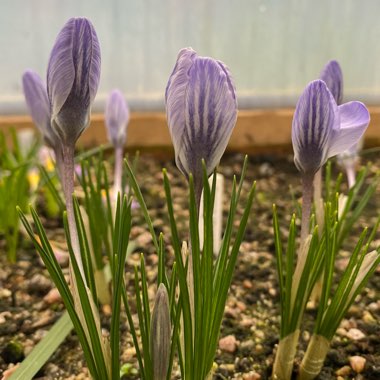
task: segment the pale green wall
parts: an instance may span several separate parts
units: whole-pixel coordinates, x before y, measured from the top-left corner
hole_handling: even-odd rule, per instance
[[[163,107],[163,95],[167,80],[174,64],[178,50],[182,47],[191,46],[201,55],[209,55],[224,61],[230,68],[234,76],[241,107],[283,106],[292,105],[307,82],[316,78],[325,62],[332,58],[338,59],[343,67],[346,99],[356,98],[371,104],[380,104],[380,0],[151,0],[0,0],[0,113],[25,112],[20,79],[24,69],[33,68],[44,76],[50,50],[58,32],[68,18],[74,16],[88,16],[95,26],[101,43],[102,55],[102,77],[96,105],[97,110],[101,110],[107,93],[114,87],[119,87],[126,95],[134,109],[159,109]]]

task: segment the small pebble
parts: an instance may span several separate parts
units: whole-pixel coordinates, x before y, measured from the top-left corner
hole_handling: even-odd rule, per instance
[[[52,288],[44,297],[43,299],[46,303],[51,304],[57,303],[61,301],[62,299],[62,298],[57,288]]]
[[[351,328],[347,333],[347,336],[348,338],[356,341],[365,338],[365,334],[360,330],[355,328]]]
[[[243,375],[243,380],[259,380],[261,379],[261,375],[255,372],[252,371]]]
[[[337,376],[344,376],[342,377],[348,376],[351,372],[351,367],[347,365],[344,366],[338,369],[335,373]]]
[[[379,306],[379,302],[373,302],[368,305],[369,310],[373,312],[378,311],[380,307]]]
[[[302,339],[306,342],[308,342],[310,339],[310,332],[309,332],[305,330],[306,331],[303,331],[302,335]]]
[[[240,345],[240,349],[243,350],[252,350],[254,346],[254,341],[251,339],[250,339],[243,341]]]
[[[152,237],[150,233],[151,232],[144,232],[138,236],[136,240],[136,244],[140,247],[144,247],[148,245],[152,242]]]
[[[233,373],[235,372],[235,365],[233,364],[221,364],[220,367],[220,369],[224,370],[228,372]]]
[[[363,317],[362,318],[364,322],[369,323],[375,323],[376,321],[376,320],[369,311],[365,310],[363,314]]]
[[[222,351],[230,353],[234,353],[236,351],[238,342],[235,337],[234,335],[228,335],[219,340],[219,347]]]
[[[237,308],[241,311],[245,311],[247,307],[243,302],[239,301],[237,301],[236,304]]]
[[[30,280],[28,283],[28,290],[33,293],[46,293],[51,289],[52,285],[51,281],[44,276],[40,274],[35,274]]]
[[[264,348],[261,344],[257,344],[255,348],[255,352],[258,354],[262,353],[264,349]]]
[[[230,307],[231,306],[226,306],[225,309],[225,315],[231,317],[235,319],[237,319],[239,315],[239,309]]]
[[[274,173],[274,169],[273,168],[269,163],[265,162],[264,163],[260,165],[259,170],[260,175],[263,176],[270,176]]]
[[[3,376],[1,380],[8,380],[16,370],[20,364],[18,362],[15,366],[13,363],[11,363],[8,368],[8,369],[3,372]]]
[[[361,373],[364,369],[366,363],[366,359],[364,357],[358,356],[353,356],[349,358],[349,361],[352,369],[357,373]]]
[[[248,317],[243,317],[239,324],[241,325],[239,326],[245,327],[249,327],[253,325],[254,324],[254,320],[252,318]]]
[[[247,289],[251,289],[252,287],[253,286],[251,281],[246,279],[243,281],[243,287]]]
[[[0,288],[0,299],[2,299],[9,298],[11,295],[12,294],[10,290],[5,288]]]
[[[112,309],[110,305],[106,304],[104,305],[102,305],[102,309],[103,313],[107,316],[111,316],[112,312]]]
[[[346,329],[341,327],[342,328],[338,328],[336,332],[337,335],[344,337],[347,335],[347,331]]]
[[[131,358],[135,356],[136,355],[136,351],[134,347],[129,347],[131,348],[127,348],[124,352],[127,357]]]

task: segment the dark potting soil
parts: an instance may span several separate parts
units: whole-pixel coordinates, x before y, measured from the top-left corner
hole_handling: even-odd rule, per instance
[[[301,196],[299,175],[293,164],[291,157],[256,157],[250,159],[247,175],[243,191],[245,195],[252,180],[257,180],[257,192],[252,214],[240,252],[226,307],[220,335],[221,339],[216,357],[215,379],[266,379],[270,377],[276,347],[279,337],[279,299],[272,227],[272,203],[277,204],[281,229],[285,238],[291,215],[295,210],[294,199],[299,200]],[[44,336],[63,312],[64,307],[45,268],[26,236],[21,235],[17,263],[12,265],[6,261],[4,241],[0,236],[0,375],[23,359]],[[378,269],[346,315],[332,342],[331,347],[319,379],[380,379],[380,272]],[[164,161],[148,156],[142,156],[139,161],[137,176],[148,206],[157,234],[163,231],[168,249],[168,267],[172,262],[173,253],[170,246],[170,234],[162,180],[161,167],[167,167],[171,181],[174,207],[182,239],[186,239],[188,232],[188,222],[186,182],[172,161]],[[88,379],[89,375],[77,337],[72,332],[35,377],[39,379]],[[132,291],[133,265],[139,264],[140,252],[145,253],[148,278],[151,284],[149,294],[152,302],[156,290],[157,256],[140,210],[135,209],[131,236],[135,243],[134,252],[128,257],[127,274],[128,291]],[[336,283],[363,226],[374,226],[379,211],[379,198],[376,193],[346,241],[337,261]],[[233,175],[239,176],[244,157],[239,154],[230,154],[223,158],[219,170],[225,177],[224,213],[226,217]],[[61,220],[42,219],[49,237],[62,252],[60,258],[64,271],[68,273],[67,260]],[[302,329],[295,367],[295,373],[311,336],[316,316],[316,310],[307,310]],[[122,350],[121,363],[131,363],[133,368],[137,368],[137,360],[125,319],[123,317],[121,329]],[[103,310],[102,317],[105,335],[109,327],[110,308],[106,306]],[[375,159],[368,182],[379,168],[380,160]],[[138,379],[138,374],[132,374],[123,378]],[[43,204],[39,204],[39,211],[44,214]],[[243,210],[239,210],[236,225]]]

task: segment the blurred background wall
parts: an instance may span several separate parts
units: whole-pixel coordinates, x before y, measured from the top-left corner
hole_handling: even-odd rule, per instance
[[[222,60],[229,66],[234,77],[238,93],[240,108],[263,108],[292,106],[307,83],[318,76],[325,63],[330,59],[337,59],[343,68],[345,85],[345,100],[354,99],[365,101],[368,105],[378,105],[380,101],[380,0],[318,0],[96,0],[0,0],[0,114],[25,114],[26,110],[21,85],[21,75],[26,68],[32,68],[45,78],[49,54],[57,34],[68,18],[75,16],[85,16],[91,19],[97,31],[102,51],[102,68],[101,83],[94,110],[102,113],[107,93],[116,86],[124,92],[133,110],[162,110],[164,106],[164,90],[180,47],[192,46],[200,55],[211,56]]]

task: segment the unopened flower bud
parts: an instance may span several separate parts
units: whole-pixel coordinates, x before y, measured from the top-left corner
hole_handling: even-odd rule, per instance
[[[54,131],[61,140],[63,145],[74,146],[76,141],[89,124],[91,107],[98,88],[100,76],[100,49],[98,39],[94,28],[89,20],[85,18],[71,18],[65,25],[58,35],[50,56],[47,75],[47,87],[51,108],[51,124]]]
[[[166,378],[169,365],[169,360],[171,345],[171,328],[168,293],[165,286],[161,283],[158,289],[153,310],[150,331],[150,348],[153,367],[153,378],[156,380],[165,380]]]
[[[205,160],[207,174],[211,175],[221,158],[226,148],[237,118],[237,102],[235,90],[229,70],[222,62],[206,57],[199,57],[195,51],[187,47],[179,52],[176,64],[168,82],[165,95],[166,101],[166,110],[169,129],[174,147],[176,164],[180,171],[188,178],[190,173],[196,178],[202,178],[202,159]]]
[[[107,129],[109,141],[115,146],[123,146],[125,142],[126,138],[127,127],[129,120],[129,110],[125,99],[123,95],[119,90],[115,89],[111,93],[108,98],[106,106],[105,115],[105,121]]]

